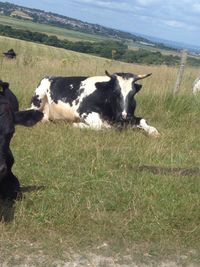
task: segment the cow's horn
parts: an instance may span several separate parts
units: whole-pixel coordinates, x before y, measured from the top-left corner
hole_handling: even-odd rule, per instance
[[[138,75],[134,78],[134,82],[135,81],[146,78],[147,77],[152,75],[152,73],[148,73],[150,74]]]

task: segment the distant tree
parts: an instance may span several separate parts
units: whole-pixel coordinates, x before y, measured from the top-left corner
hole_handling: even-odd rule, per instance
[[[172,55],[164,55],[160,52],[154,52],[145,49],[133,50],[128,49],[128,46],[124,42],[118,41],[89,42],[72,42],[68,40],[61,40],[56,36],[49,36],[46,34],[37,32],[33,32],[28,30],[13,29],[12,27],[0,25],[0,35],[7,36],[24,40],[28,41],[32,41],[49,45],[57,47],[61,47],[67,49],[79,52],[91,54],[99,56],[131,63],[152,64],[157,64],[176,65],[180,63],[180,57]],[[200,66],[200,59],[192,57],[188,57],[187,64],[195,66]]]

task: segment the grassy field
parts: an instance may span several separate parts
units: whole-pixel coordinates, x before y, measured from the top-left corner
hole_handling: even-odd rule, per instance
[[[198,69],[186,67],[180,93],[175,99],[171,94],[176,78],[178,68],[163,66],[147,66],[122,63],[28,42],[0,37],[0,53],[12,47],[18,53],[16,61],[0,57],[0,79],[8,82],[19,99],[21,110],[29,107],[30,100],[35,88],[44,75],[102,75],[106,69],[110,72],[130,72],[141,74],[152,72],[153,76],[142,81],[143,89],[137,96],[138,105],[136,114],[141,115],[160,131],[161,139],[148,138],[142,131],[129,129],[120,132],[116,130],[97,131],[75,129],[64,123],[38,124],[32,128],[17,127],[11,146],[15,159],[14,172],[18,177],[24,190],[24,198],[16,204],[14,218],[9,224],[0,223],[0,265],[5,260],[9,266],[21,266],[25,259],[29,260],[29,266],[63,266],[55,263],[55,259],[65,259],[75,252],[87,253],[88,251],[108,255],[127,255],[137,262],[151,262],[163,260],[173,260],[186,267],[192,262],[200,266],[200,209],[200,143],[199,139],[200,111],[200,97],[193,97],[191,91],[192,82],[199,73]],[[173,168],[187,168],[187,172],[177,171]],[[143,165],[151,165],[152,169],[142,169]]]

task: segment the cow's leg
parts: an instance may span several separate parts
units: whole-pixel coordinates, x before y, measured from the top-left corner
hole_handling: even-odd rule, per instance
[[[49,120],[49,112],[48,99],[47,94],[50,87],[50,83],[49,79],[45,78],[40,82],[40,83],[36,89],[34,94],[31,100],[31,105],[30,109],[33,109],[42,111],[44,114],[44,116],[42,120],[44,122]]]
[[[83,122],[77,123],[73,123],[73,126],[81,128],[90,128],[95,130],[99,130],[105,128],[111,128],[111,124],[110,126],[106,121],[104,121],[101,119],[99,114],[95,112],[90,112],[92,113],[86,114],[88,115],[84,114],[80,117],[82,117]]]
[[[90,128],[90,126],[85,123],[81,122],[77,123],[73,123],[73,127],[78,128],[84,129],[85,128]]]
[[[46,122],[49,121],[49,105],[47,101],[45,105],[44,103],[43,111],[44,117],[43,115],[42,122]]]
[[[22,195],[20,191],[20,185],[18,179],[11,172],[6,178],[1,181],[0,186],[0,221],[2,220],[5,222],[9,222],[13,220],[14,218],[15,205],[15,200],[19,198],[17,197],[21,198]]]
[[[20,192],[20,184],[18,179],[11,171],[7,176],[3,178],[0,184],[0,196],[2,199],[15,200]]]
[[[155,137],[159,137],[160,135],[160,134],[156,128],[147,124],[146,120],[142,118],[136,118],[136,125],[137,127],[142,129],[146,132],[151,136]]]

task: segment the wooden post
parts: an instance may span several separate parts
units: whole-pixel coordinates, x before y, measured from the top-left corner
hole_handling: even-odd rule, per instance
[[[182,81],[183,77],[184,69],[187,58],[187,51],[185,48],[182,52],[181,61],[179,71],[177,77],[177,78],[173,91],[173,95],[175,96],[178,92],[180,88],[180,85]]]

